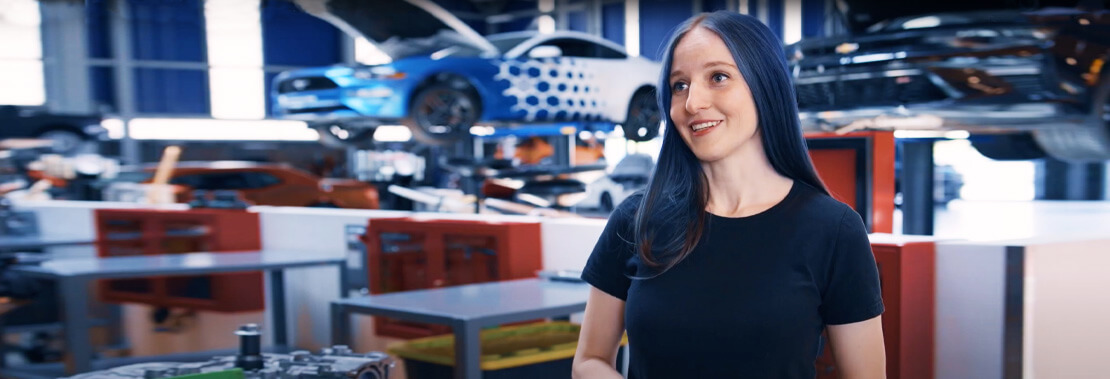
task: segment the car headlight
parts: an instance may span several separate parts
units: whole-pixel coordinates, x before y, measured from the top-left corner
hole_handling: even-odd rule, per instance
[[[380,80],[385,79],[402,79],[407,75],[403,72],[398,71],[391,67],[385,66],[373,66],[375,67],[360,68],[353,70],[353,77],[364,80],[371,80],[376,79]]]

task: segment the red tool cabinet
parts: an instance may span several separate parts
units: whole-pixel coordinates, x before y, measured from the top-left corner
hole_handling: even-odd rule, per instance
[[[921,237],[913,237],[890,235],[872,235],[872,248],[880,274],[882,296],[885,308],[882,318],[882,322],[886,354],[887,378],[911,379],[915,378],[930,379],[934,377],[935,315],[935,242],[923,241]],[[819,357],[817,365],[818,378],[831,379],[839,377],[830,349],[826,346],[824,353]]]
[[[508,222],[407,218],[370,219],[365,238],[367,253],[368,281],[371,293],[383,293],[533,277],[542,266],[541,228],[539,222]],[[404,338],[415,338],[450,333],[450,329],[445,326],[400,321],[376,316],[375,328],[377,335]]]
[[[101,209],[95,211],[98,257],[175,254],[194,252],[230,252],[260,249],[260,227],[258,214],[239,210],[197,209],[193,210]],[[224,312],[255,311],[265,308],[262,273],[236,273],[186,276],[167,276],[132,279],[118,279],[100,280],[99,287],[101,300],[108,302],[126,302]]]

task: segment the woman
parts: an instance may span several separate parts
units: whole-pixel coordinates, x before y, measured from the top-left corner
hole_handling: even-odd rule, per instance
[[[657,166],[646,191],[623,202],[613,213],[584,270],[583,278],[592,285],[574,365],[575,378],[619,377],[614,368],[616,351],[622,333],[627,329],[630,352],[629,378],[814,378],[814,363],[822,347],[821,333],[826,327],[842,378],[885,377],[885,357],[880,318],[883,310],[877,270],[861,217],[849,207],[831,198],[810,162],[800,128],[794,93],[778,38],[755,18],[726,11],[696,16],[678,27],[666,48],[659,95],[661,109],[670,110]]]

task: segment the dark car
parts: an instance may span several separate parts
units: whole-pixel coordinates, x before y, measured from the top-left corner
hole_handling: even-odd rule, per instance
[[[1110,159],[1110,68],[1103,67],[1110,58],[1110,13],[1105,0],[1084,1],[1080,7],[1075,1],[1014,2],[1010,1],[961,1],[903,2],[868,0],[839,1],[844,32],[832,37],[806,39],[787,47],[804,129],[813,130],[839,130],[866,129],[967,130],[972,143],[982,154],[995,159],[1034,159],[1047,155],[1066,160],[1086,161]],[[1038,6],[1032,9],[1014,9],[1031,3]]]
[[[92,115],[70,115],[50,113],[38,108],[5,105],[0,107],[0,140],[12,138],[25,138],[48,139],[53,142],[52,150],[57,153],[64,154],[75,152],[83,142],[99,140],[107,136],[106,130],[101,126],[101,117]]]

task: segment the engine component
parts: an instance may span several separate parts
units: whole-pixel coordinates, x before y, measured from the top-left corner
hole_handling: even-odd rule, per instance
[[[185,375],[214,374],[241,368],[243,378],[248,379],[389,379],[394,362],[386,353],[374,352],[363,354],[354,354],[348,346],[339,345],[323,349],[316,355],[304,350],[283,354],[261,353],[261,329],[255,324],[242,325],[235,333],[240,337],[240,354],[232,356],[216,356],[205,362],[185,363],[171,363],[165,362],[133,364],[108,370],[87,373],[74,376],[69,379],[153,379],[172,378]]]

